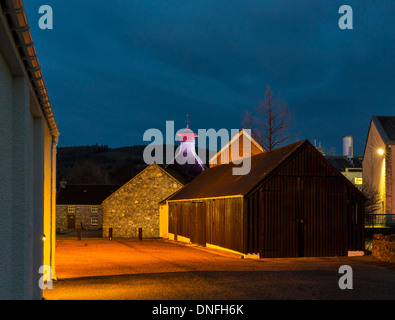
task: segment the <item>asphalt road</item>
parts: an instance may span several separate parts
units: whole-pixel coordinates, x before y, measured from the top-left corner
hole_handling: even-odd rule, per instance
[[[162,240],[124,240],[86,239],[80,240],[64,239],[57,241],[56,256],[56,275],[58,280],[53,282],[53,289],[44,289],[44,298],[48,300],[56,299],[79,300],[264,300],[326,300],[395,299],[395,264],[384,263],[371,256],[357,257],[344,257],[265,259],[242,259],[237,255],[194,245],[188,245]],[[352,289],[340,289],[338,283],[341,276],[338,269],[343,265],[349,265],[352,269]]]

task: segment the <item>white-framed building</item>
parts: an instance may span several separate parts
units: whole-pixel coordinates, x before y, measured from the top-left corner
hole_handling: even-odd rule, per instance
[[[395,167],[395,116],[373,116],[370,121],[370,123],[364,151],[363,162],[363,181],[371,186],[379,195],[381,206],[380,214],[395,214],[395,181],[394,177]]]
[[[39,274],[41,266],[46,265],[52,267],[52,277],[56,279],[55,266],[55,254],[56,149],[59,133],[37,56],[22,0],[1,0],[0,5],[0,175],[0,233],[1,237],[0,256],[0,299],[42,299],[42,291],[38,283],[43,274]],[[51,275],[46,273],[44,277]]]

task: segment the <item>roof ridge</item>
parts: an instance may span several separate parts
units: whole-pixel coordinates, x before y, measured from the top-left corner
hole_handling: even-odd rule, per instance
[[[372,120],[384,143],[391,143],[391,144],[395,143],[395,116],[372,116]],[[390,120],[391,122],[391,126],[389,129],[388,126],[383,123],[384,119],[385,120]],[[393,131],[389,130],[392,129]]]
[[[283,147],[271,150],[251,157],[251,171],[246,175],[238,176],[232,175],[232,170],[236,164],[231,163],[215,166],[204,171],[187,185],[178,192],[170,197],[169,201],[181,199],[197,199],[201,198],[231,196],[235,195],[242,196],[246,195],[278,168],[293,154],[299,149],[308,143],[308,140],[302,140]]]

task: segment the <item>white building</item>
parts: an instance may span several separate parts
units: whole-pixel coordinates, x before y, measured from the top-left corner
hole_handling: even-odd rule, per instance
[[[1,0],[0,5],[0,203],[0,233],[1,237],[0,256],[0,299],[41,299],[42,291],[38,284],[42,275],[38,272],[41,265],[51,266],[55,277],[55,205],[56,192],[55,175],[57,138],[59,134],[34,46],[22,1],[18,0]]]
[[[363,176],[364,182],[368,183],[379,195],[381,203],[381,210],[377,213],[386,214],[395,214],[395,180],[393,176],[395,169],[395,116],[372,116],[370,123],[364,152],[363,163]]]
[[[265,151],[259,144],[258,142],[254,140],[248,132],[243,128],[239,133],[235,134],[229,142],[209,160],[210,166],[211,167],[218,165],[225,164],[238,161],[238,160],[255,155],[261,153]]]

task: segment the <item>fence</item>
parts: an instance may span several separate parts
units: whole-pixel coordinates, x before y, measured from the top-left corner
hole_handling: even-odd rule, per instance
[[[370,214],[365,216],[365,228],[395,228],[395,214]]]

